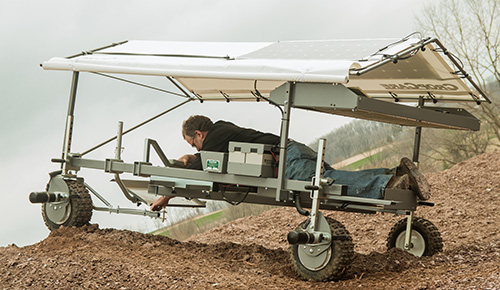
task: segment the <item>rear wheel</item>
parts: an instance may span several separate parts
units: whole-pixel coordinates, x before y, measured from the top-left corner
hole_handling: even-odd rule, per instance
[[[345,227],[339,222],[330,218],[326,218],[330,228],[332,236],[345,236],[345,240],[333,240],[329,246],[317,246],[306,244],[300,244],[290,245],[289,250],[290,257],[293,269],[302,279],[307,280],[321,281],[336,280],[340,279],[343,274],[352,262],[354,252],[354,248],[351,236]],[[302,230],[306,220],[296,228],[296,232]],[[317,252],[321,253],[313,255],[310,253]]]
[[[412,219],[412,232],[409,252],[416,256],[431,256],[441,251],[442,251],[443,245],[442,239],[439,231],[435,225],[428,220],[417,217]],[[387,239],[387,245],[388,249],[393,248],[399,248],[404,250],[405,239],[407,223],[407,217],[397,222],[392,228]]]
[[[62,201],[42,204],[42,216],[46,226],[51,230],[55,230],[62,226],[69,227],[75,226],[79,227],[88,224],[92,215],[92,203],[90,195],[84,185],[76,180],[64,180],[62,184],[60,179],[57,185],[59,189],[66,187],[69,198]],[[48,190],[51,190],[52,179],[48,186]]]

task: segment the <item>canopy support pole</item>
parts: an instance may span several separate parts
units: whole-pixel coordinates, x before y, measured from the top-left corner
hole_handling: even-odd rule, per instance
[[[122,136],[146,124],[158,118],[175,109],[193,100],[189,99],[183,102],[176,105],[166,110],[135,126],[127,130],[122,133]],[[103,146],[116,139],[117,137],[118,136],[114,136],[109,139],[95,146],[80,154],[80,156],[83,156]]]
[[[417,164],[418,166],[419,160],[419,155],[421,140],[422,127],[421,126],[417,126],[415,132],[414,146],[413,157],[413,162]],[[424,106],[425,102],[423,96],[420,96],[419,98],[418,107],[421,108]]]
[[[67,165],[69,161],[69,155],[71,148],[72,135],[73,129],[74,111],[76,100],[76,96],[79,76],[79,72],[75,71],[73,74],[72,80],[69,100],[68,104],[68,108],[66,120],[66,125],[65,129],[63,146],[62,153],[62,157],[66,162],[62,163],[62,168],[63,174],[68,174]]]
[[[276,192],[276,201],[280,201],[281,192],[283,187],[286,164],[286,154],[288,139],[290,122],[290,118],[291,108],[293,104],[293,98],[295,83],[291,82],[286,82],[285,92],[286,98],[284,101],[281,123],[280,146],[280,152],[278,168],[278,174],[277,178],[278,184]]]
[[[183,91],[184,94],[181,94],[163,89],[144,84],[137,82],[114,76],[102,73],[97,72],[93,72],[94,74],[109,78],[127,83],[147,88],[165,93],[166,93],[182,97],[192,98],[190,96]]]

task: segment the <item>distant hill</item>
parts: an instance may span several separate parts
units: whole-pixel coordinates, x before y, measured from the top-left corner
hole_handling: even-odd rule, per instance
[[[353,121],[321,137],[327,139],[326,146],[325,160],[331,164],[334,164],[359,154],[372,151],[377,148],[383,147],[401,139],[404,134],[404,128],[398,125],[389,124],[371,121],[361,120],[353,120]],[[318,145],[318,140],[308,145],[312,148],[316,150]]]

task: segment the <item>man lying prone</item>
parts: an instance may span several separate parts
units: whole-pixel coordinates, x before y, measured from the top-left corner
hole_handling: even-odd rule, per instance
[[[384,197],[385,188],[408,189],[413,190],[421,200],[426,200],[430,198],[430,186],[425,178],[410,159],[405,157],[401,159],[400,165],[393,169],[381,168],[353,171],[336,170],[326,163],[323,177],[330,177],[338,184],[347,185],[348,189],[347,195],[380,199]],[[228,152],[230,141],[240,142],[279,145],[280,137],[270,133],[265,133],[252,129],[240,127],[230,122],[220,120],[214,123],[207,116],[193,115],[183,122],[182,129],[183,139],[199,151]],[[315,174],[317,153],[305,145],[294,141],[289,141],[287,145],[285,179],[310,181]],[[184,155],[177,160],[182,162],[190,169],[203,170],[200,153]],[[151,206],[151,210],[158,211],[167,205],[172,196],[165,196],[156,200]]]

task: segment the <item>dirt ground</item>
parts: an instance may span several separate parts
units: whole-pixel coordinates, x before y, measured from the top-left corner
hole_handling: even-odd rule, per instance
[[[36,244],[20,248],[14,245],[0,248],[0,289],[146,289],[150,288],[171,289],[390,289],[500,289],[500,214],[498,208],[500,204],[500,151],[479,156],[459,164],[448,170],[427,175],[432,186],[434,207],[420,207],[416,215],[431,220],[440,230],[444,244],[443,252],[431,257],[417,258],[400,250],[387,250],[385,246],[386,237],[392,225],[403,217],[384,214],[369,215],[337,212],[324,212],[328,216],[343,223],[352,235],[355,245],[355,256],[352,265],[340,281],[322,282],[302,281],[292,272],[288,259],[286,234],[304,219],[292,208],[275,208],[260,215],[240,219],[193,237],[189,241],[181,242],[164,237],[112,229],[99,229],[96,224],[78,228],[64,228],[53,232],[44,240]]]

